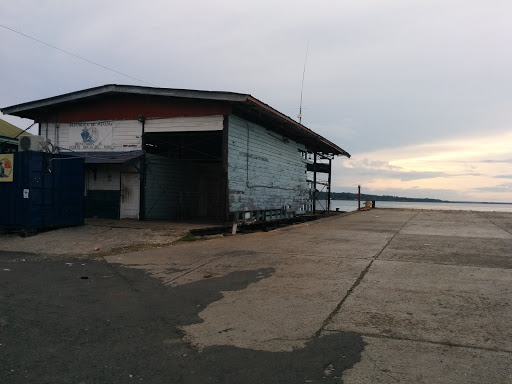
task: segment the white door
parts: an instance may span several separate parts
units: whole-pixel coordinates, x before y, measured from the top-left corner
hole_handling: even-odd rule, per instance
[[[139,173],[121,173],[121,182],[120,215],[120,219],[133,218],[139,219],[140,195],[140,178]]]

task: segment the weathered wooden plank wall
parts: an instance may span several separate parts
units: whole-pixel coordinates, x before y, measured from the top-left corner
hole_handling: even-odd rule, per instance
[[[228,125],[228,177],[229,211],[234,212],[276,209],[285,209],[299,213],[304,213],[305,207],[309,202],[310,193],[306,177],[306,165],[303,161],[300,151],[305,151],[305,147],[291,140],[287,140],[278,134],[263,127],[236,116],[230,114]]]

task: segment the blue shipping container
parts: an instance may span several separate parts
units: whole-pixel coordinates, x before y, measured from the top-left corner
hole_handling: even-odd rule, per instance
[[[26,151],[14,153],[12,170],[13,176],[12,182],[0,182],[0,227],[11,229],[32,229],[83,225],[84,158],[58,154],[49,154],[42,152]]]

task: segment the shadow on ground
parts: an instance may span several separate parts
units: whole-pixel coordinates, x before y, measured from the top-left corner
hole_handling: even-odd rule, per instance
[[[245,289],[248,285],[270,276],[274,271],[270,268],[232,273],[220,278],[213,278],[175,287],[165,286],[142,271],[98,261],[71,259],[54,260],[11,252],[0,252],[0,380],[11,383],[123,383],[136,382],[159,383],[340,383],[342,373],[360,360],[364,344],[361,335],[351,332],[335,334],[311,339],[304,348],[289,352],[267,352],[224,346],[209,347],[200,352],[183,341],[183,335],[177,328],[202,321],[198,314],[209,304],[222,298],[222,291]]]

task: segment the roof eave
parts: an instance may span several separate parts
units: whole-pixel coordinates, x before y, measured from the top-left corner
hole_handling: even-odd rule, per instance
[[[294,130],[306,139],[314,141],[308,149],[317,152],[322,152],[328,154],[345,156],[350,158],[350,154],[335,144],[301,124],[266,104],[248,94],[244,94],[229,92],[194,90],[147,87],[124,85],[109,84],[101,86],[34,101],[11,106],[1,109],[2,113],[12,115],[34,119],[40,109],[50,109],[56,106],[98,96],[112,94],[135,94],[142,95],[210,100],[228,102],[235,104],[253,106],[273,117],[287,126]]]
[[[111,84],[69,93],[61,95],[6,107],[1,109],[1,113],[18,116],[20,113],[32,111],[43,108],[50,108],[56,105],[77,101],[86,98],[113,93],[130,94],[183,98],[204,99],[220,101],[237,102],[245,102],[250,95],[228,92],[176,89],[144,87],[127,85],[121,85]]]
[[[291,125],[300,130],[305,136],[316,140],[322,143],[320,147],[325,146],[325,150],[320,150],[323,152],[335,155],[341,155],[349,158],[352,156],[340,147],[330,141],[289,117],[276,110],[268,105],[253,97],[249,95],[248,102],[253,104],[260,108],[265,110],[275,115],[286,123]]]

